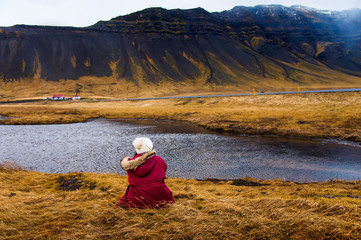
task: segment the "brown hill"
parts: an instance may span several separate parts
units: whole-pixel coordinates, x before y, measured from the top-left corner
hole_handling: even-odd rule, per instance
[[[214,92],[238,92],[251,91],[253,87],[260,91],[297,89],[298,85],[302,88],[361,87],[361,10],[356,9],[342,12],[328,12],[296,6],[289,8],[277,5],[250,7],[236,7],[229,11],[210,13],[200,8],[188,10],[153,8],[101,22],[86,28],[32,26],[18,25],[0,29],[0,98],[36,97],[58,93],[73,94],[77,92],[85,96],[117,97],[126,96],[154,96]]]

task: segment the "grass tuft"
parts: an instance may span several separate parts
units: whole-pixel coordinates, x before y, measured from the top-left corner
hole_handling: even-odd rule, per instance
[[[27,169],[21,166],[14,162],[8,161],[2,161],[4,162],[0,162],[0,171],[16,171],[14,170],[21,171],[26,171]]]
[[[200,180],[170,178],[165,181],[173,192],[176,203],[166,209],[115,209],[114,205],[125,192],[127,185],[127,177],[113,174],[78,173],[58,174],[49,174],[31,171],[18,170],[11,166],[0,168],[0,239],[8,240],[13,239],[361,239],[361,181],[350,181],[336,180],[324,182],[304,183],[297,183],[274,180],[239,179],[233,180]],[[58,188],[64,184],[66,190]],[[2,162],[1,166],[10,166]]]

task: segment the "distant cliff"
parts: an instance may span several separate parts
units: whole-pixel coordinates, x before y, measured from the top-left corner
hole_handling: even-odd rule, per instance
[[[195,88],[229,86],[269,86],[276,83],[280,86],[284,84],[335,84],[351,81],[353,85],[361,75],[361,10],[357,9],[339,12],[320,11],[299,6],[285,7],[278,5],[260,6],[252,7],[236,7],[229,11],[210,13],[200,8],[187,10],[167,10],[160,8],[152,8],[106,21],[101,21],[92,26],[85,28],[35,26],[18,25],[0,28],[0,78],[5,83],[26,79],[35,80],[40,79],[50,82],[57,82],[61,80],[78,80],[84,77],[94,77],[98,84],[102,84],[102,78],[110,78],[113,85],[131,84],[136,87],[147,85],[159,87],[163,85],[172,86],[176,89],[185,86],[191,86]]]

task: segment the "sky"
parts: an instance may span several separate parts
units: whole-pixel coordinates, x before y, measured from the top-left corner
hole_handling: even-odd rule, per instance
[[[101,20],[109,20],[115,17],[128,14],[151,7],[162,7],[168,9],[176,9],[174,8],[187,9],[201,7],[210,12],[218,12],[231,9],[235,6],[253,6],[263,4],[278,4],[286,6],[297,5],[301,5],[324,10],[334,10],[338,11],[356,8],[361,8],[361,0],[0,0],[0,26],[12,26],[17,24],[38,25],[83,27],[92,25]]]

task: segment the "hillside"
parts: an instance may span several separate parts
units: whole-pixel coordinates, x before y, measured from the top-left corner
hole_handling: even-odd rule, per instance
[[[234,92],[251,91],[254,87],[259,91],[294,89],[299,86],[304,89],[317,88],[360,87],[361,80],[361,10],[357,9],[339,12],[331,12],[295,6],[289,8],[278,5],[261,5],[254,7],[236,7],[228,11],[211,13],[200,8],[188,10],[153,8],[103,21],[86,28],[34,26],[19,25],[0,28],[0,98],[38,97],[61,92],[67,94],[79,93],[85,96],[97,97],[116,96],[154,96],[214,92]]]

